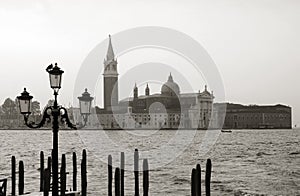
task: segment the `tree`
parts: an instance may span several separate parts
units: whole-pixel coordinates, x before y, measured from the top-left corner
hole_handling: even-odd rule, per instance
[[[14,115],[18,114],[17,107],[17,106],[13,100],[9,98],[7,98],[4,102],[2,106],[2,111],[3,111],[5,115]]]
[[[32,114],[35,115],[40,115],[41,114],[40,107],[40,103],[37,101],[33,101],[32,104],[31,108],[32,106]]]
[[[2,109],[2,106],[0,106],[0,115],[5,113],[3,111]]]

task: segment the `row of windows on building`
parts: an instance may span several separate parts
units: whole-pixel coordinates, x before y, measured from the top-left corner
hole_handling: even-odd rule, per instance
[[[154,113],[154,117],[175,117],[179,116],[184,117],[189,117],[189,114],[187,113],[171,113],[167,114],[155,114]],[[116,117],[117,118],[126,116],[126,114],[99,114],[101,118],[112,118]],[[148,114],[132,114],[129,116],[133,116],[134,118],[141,117],[146,117],[150,118],[153,114],[152,115]],[[201,109],[200,112],[201,113],[211,112],[211,110],[205,109]]]
[[[180,122],[168,122],[164,121],[166,122],[156,122],[152,123],[146,122],[139,122],[134,124],[137,125],[146,125],[148,124],[150,126],[154,125],[155,126],[179,126]],[[105,121],[107,122],[103,124],[107,126],[111,126],[115,127],[120,126],[121,123],[124,128],[126,123],[124,121],[122,122],[117,122]]]
[[[161,121],[171,122],[175,122],[180,121],[180,118],[172,118],[166,119],[168,118],[160,119],[154,118],[154,122]],[[146,122],[151,122],[151,118],[133,118],[129,117],[129,120],[133,120],[133,119],[137,122],[143,122],[148,123]],[[106,119],[101,122],[105,122],[108,123],[112,121],[111,119]],[[122,118],[124,119],[117,119],[117,121],[121,121],[125,122],[126,119]]]
[[[168,118],[173,117],[187,117],[187,114],[182,114],[184,113],[179,114],[180,113],[176,114],[154,114],[154,118],[161,117],[166,117],[164,118],[170,117]],[[122,117],[125,118],[126,115],[124,114],[105,114],[107,115],[100,114],[101,119],[102,118],[106,118],[110,119],[116,117],[114,118],[118,118]],[[133,114],[129,116],[129,118],[133,117],[134,118],[151,118],[151,115],[149,114]]]
[[[286,119],[290,118],[290,116],[286,114],[272,114],[268,115],[263,115],[265,116],[259,115],[248,115],[242,116],[234,115],[230,115],[226,116],[227,119],[240,120],[247,120],[260,119],[264,118],[265,119],[276,119],[280,118],[282,119]]]

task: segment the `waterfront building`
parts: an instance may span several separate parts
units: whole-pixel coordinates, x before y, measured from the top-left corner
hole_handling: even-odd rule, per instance
[[[226,115],[224,124],[223,128],[228,129],[258,129],[262,128],[277,129],[292,129],[292,122],[291,107],[279,104],[275,105],[265,105],[261,106],[257,105],[252,105],[244,106],[246,105],[227,103],[226,106]]]

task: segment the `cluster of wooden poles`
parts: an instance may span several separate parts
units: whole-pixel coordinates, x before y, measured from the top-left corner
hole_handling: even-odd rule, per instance
[[[11,161],[11,170],[12,174],[11,181],[11,189],[12,187],[11,195],[14,196],[16,195],[16,160],[15,156],[12,156]],[[19,161],[19,172],[18,193],[19,195],[23,195],[24,193],[24,165],[23,161]]]
[[[51,189],[51,166],[52,160],[50,156],[48,157],[47,164],[47,168],[44,167],[44,154],[42,150],[40,153],[40,192],[44,192],[44,196],[48,196]],[[65,154],[62,154],[62,159],[61,163],[59,183],[60,185],[59,189],[61,196],[65,196],[67,191],[66,187],[67,177],[68,172],[66,170],[66,158]],[[87,192],[87,167],[86,150],[83,150],[82,154],[81,167],[81,195],[86,196]],[[18,180],[18,195],[24,195],[24,165],[23,161],[19,161]],[[15,156],[12,156],[11,161],[11,171],[12,175],[11,180],[11,195],[14,196],[16,195],[16,160]],[[73,164],[73,191],[77,191],[77,156],[75,152],[73,152],[73,158],[72,156]]]
[[[195,166],[197,167],[192,169],[191,180],[191,196],[201,196],[201,168],[200,164],[198,164]],[[211,161],[212,160],[208,159],[206,164],[205,179],[205,190],[206,196],[210,196],[210,192],[211,174],[211,170],[212,166]]]
[[[115,196],[123,196],[125,195],[124,188],[124,181],[125,161],[125,157],[124,152],[121,152],[121,156],[120,169],[118,166],[115,170],[115,176],[114,174],[115,180]],[[139,196],[139,156],[138,149],[135,149],[134,154],[134,173],[135,183],[134,194],[135,196]],[[148,160],[144,158],[143,163],[143,194],[144,196],[148,196],[149,192],[149,169]],[[112,187],[113,183],[113,176],[112,161],[112,157],[110,154],[108,157],[108,196],[112,196],[113,191]]]
[[[51,190],[51,157],[48,157],[47,164],[47,168],[44,168],[44,154],[42,150],[40,153],[40,192],[44,192],[44,196],[48,196],[48,195]],[[115,168],[114,179],[115,196],[125,196],[124,185],[125,159],[124,152],[121,152],[121,156],[120,167]],[[191,180],[191,196],[201,196],[201,169],[200,164],[197,164],[195,168],[192,169]],[[81,196],[87,196],[87,161],[86,150],[83,150],[82,154],[81,165]],[[66,158],[64,153],[62,157],[59,182],[60,186],[59,188],[61,196],[65,196],[67,191],[66,188],[67,176],[68,172],[66,172]],[[140,196],[139,183],[139,154],[138,149],[135,149],[134,154],[134,196]],[[143,159],[143,196],[149,196],[149,167],[147,159]],[[113,174],[112,157],[110,154],[108,157],[108,196],[113,196]],[[24,165],[23,161],[19,161],[18,180],[18,195],[24,195]],[[212,160],[208,159],[206,164],[205,179],[205,190],[206,196],[210,196],[211,169],[212,167],[211,161]],[[13,155],[11,161],[12,165],[11,190],[11,195],[14,196],[16,195],[16,159]],[[72,163],[73,161],[73,187],[72,185],[73,191],[77,191],[77,156],[75,152],[73,152]]]

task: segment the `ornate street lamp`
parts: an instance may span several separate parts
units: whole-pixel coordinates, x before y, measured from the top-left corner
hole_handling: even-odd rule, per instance
[[[36,124],[35,122],[28,121],[29,117],[31,113],[31,101],[33,97],[29,95],[29,94],[24,87],[24,92],[21,93],[21,96],[17,96],[21,113],[24,117],[25,125],[31,128],[39,128],[43,126],[47,120],[51,123],[51,115],[52,117],[53,140],[52,163],[53,178],[52,195],[54,196],[58,196],[58,142],[59,120],[59,116],[62,122],[67,124],[68,128],[76,129],[75,125],[70,122],[66,108],[59,106],[57,102],[57,98],[58,92],[61,87],[61,79],[64,72],[57,66],[56,62],[54,68],[52,64],[48,66],[46,70],[49,74],[50,84],[51,87],[54,91],[54,96],[55,98],[53,106],[49,106],[45,109],[43,113],[43,117],[40,123]]]
[[[19,105],[20,113],[24,115],[29,115],[31,112],[31,103],[32,103],[31,101],[33,97],[34,96],[30,96],[28,92],[27,93],[26,88],[24,88],[24,91],[20,94],[22,95],[17,97],[17,98],[19,102]]]
[[[46,70],[49,74],[50,84],[51,88],[55,90],[59,90],[61,87],[61,82],[62,74],[65,72],[61,70],[57,65],[57,63],[55,63],[55,67],[52,66],[52,64],[48,66]]]
[[[83,117],[84,123],[82,127],[81,128],[85,127],[88,120],[88,117],[91,113],[91,103],[94,98],[90,96],[90,93],[88,93],[87,88],[86,88],[84,93],[83,93],[81,97],[78,97],[79,101],[80,111],[81,116]]]

